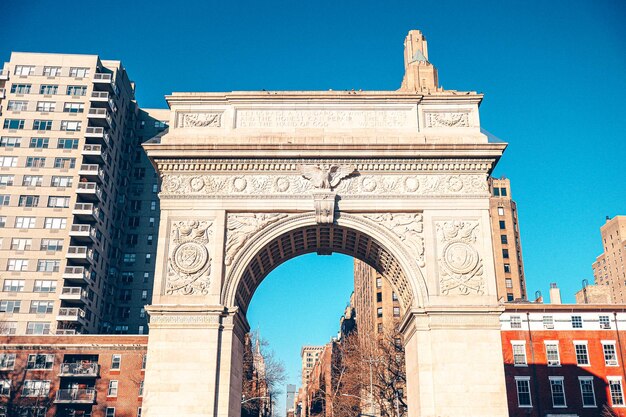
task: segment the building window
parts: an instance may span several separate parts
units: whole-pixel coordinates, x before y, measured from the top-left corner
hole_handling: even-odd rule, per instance
[[[107,396],[110,397],[117,397],[118,389],[118,381],[116,380],[111,380],[109,383]]]
[[[138,407],[137,413],[137,417],[142,417],[142,407]]]
[[[32,139],[31,137],[29,144],[29,148],[48,148],[49,142],[49,138],[39,137],[33,137]]]
[[[502,255],[504,259],[509,259],[509,253],[508,249],[502,249]]]
[[[33,187],[38,187],[42,185],[43,177],[44,176],[32,175],[24,175],[22,181],[22,186]]]
[[[35,228],[36,218],[34,217],[16,217],[15,222],[15,228],[24,229],[28,229]]]
[[[583,407],[596,407],[596,403],[593,382],[593,377],[578,377],[580,386]]]
[[[10,195],[6,194],[2,194],[1,196],[0,194],[0,206],[9,206],[10,204]]]
[[[23,119],[6,119],[5,118],[3,127],[6,129],[13,129],[11,130],[23,129],[24,127],[25,120]]]
[[[56,280],[35,280],[33,290],[33,292],[48,293],[55,293],[56,291],[56,284],[57,284]]]
[[[21,207],[37,207],[39,202],[39,196],[37,195],[21,195],[19,198],[18,202],[18,206]]]
[[[72,177],[62,176],[53,176],[51,180],[51,186],[56,187],[71,187],[73,182],[73,178]]]
[[[139,317],[141,318],[145,318],[146,316],[145,308],[141,307],[143,308],[140,308],[140,310]]]
[[[46,218],[45,219],[44,228],[47,229],[64,229],[66,228],[67,220],[66,218],[54,218],[48,217]]]
[[[143,379],[140,383],[139,390],[139,397],[142,397],[143,395],[144,383]]]
[[[34,66],[16,65],[14,71],[14,75],[21,76],[27,76],[33,74],[34,74]]]
[[[624,406],[624,400],[621,377],[607,377],[609,384],[611,399],[612,406]]]
[[[33,335],[46,335],[50,333],[50,323],[48,322],[28,322],[27,325],[27,329],[26,334],[28,335],[32,334]]]
[[[548,366],[560,366],[560,358],[558,346],[558,341],[544,341],[545,345],[547,361]]]
[[[382,288],[382,278],[378,277],[377,279],[376,277],[376,287],[378,288]]]
[[[525,343],[524,341],[511,341],[512,345],[513,354],[514,366],[527,366],[526,354]]]
[[[610,323],[609,316],[604,315],[600,315],[599,318],[600,329],[609,329],[611,328]]]
[[[382,323],[378,323],[377,326],[377,332],[379,333],[383,333],[383,327]]]
[[[508,244],[508,242],[507,235],[501,235],[501,243],[504,244]]]
[[[22,392],[22,396],[27,397],[38,397],[47,396],[49,392],[50,388],[50,381],[38,380],[25,380],[23,386]]]
[[[396,291],[392,291],[392,301],[398,301],[398,297],[396,293],[394,292]]]
[[[587,346],[587,341],[582,341],[580,342],[574,342],[577,364],[580,366],[590,366]]]
[[[63,120],[65,121],[61,121],[60,130],[65,131],[80,131],[82,127],[82,122],[78,121],[71,121]]]
[[[511,316],[510,319],[510,327],[513,329],[520,329],[521,327],[521,317],[519,316]]]
[[[510,302],[514,301],[514,294],[512,293],[507,293],[507,301]]]
[[[377,292],[376,297],[376,301],[378,302],[382,302],[382,294],[381,292]]]
[[[27,271],[28,269],[29,264],[29,260],[25,259],[9,259],[7,265],[7,271]]]
[[[121,354],[114,354],[112,355],[111,370],[120,370],[121,368]]]
[[[28,356],[27,369],[32,369],[47,370],[52,369],[54,362],[54,354],[32,354]]]
[[[563,377],[549,377],[551,390],[553,407],[558,408],[562,408],[566,407],[566,400],[564,390]]]
[[[11,380],[7,379],[4,379],[0,380],[0,396],[6,397],[10,396],[11,384]]]
[[[146,244],[150,246],[153,245],[153,235],[147,235],[146,240]]]
[[[68,208],[70,203],[70,197],[49,196],[48,201],[47,207],[52,208]]]
[[[532,407],[532,403],[530,389],[530,377],[515,377],[517,391],[518,403],[518,407]]]
[[[78,149],[78,143],[79,143],[78,139],[66,139],[62,138],[58,140],[57,144],[57,148],[60,149]]]
[[[148,253],[146,254],[145,255],[145,264],[150,264],[151,260],[151,255],[152,254]]]
[[[148,290],[142,290],[141,299],[143,300],[147,300],[148,298]]]
[[[86,94],[87,88],[86,86],[76,86],[68,85],[67,88],[67,95],[74,96],[83,96]]]
[[[29,94],[31,89],[31,84],[12,84],[11,87],[10,91],[11,93],[20,94]]]
[[[71,67],[70,69],[69,76],[72,77],[84,78],[89,76],[89,68],[75,67]]]
[[[151,201],[150,208],[151,211],[155,211],[156,209],[156,201]]]
[[[5,313],[19,313],[21,304],[21,301],[17,300],[4,300],[0,301],[0,312]]]
[[[107,407],[106,410],[105,417],[115,417],[115,407]]]
[[[554,329],[554,320],[553,316],[543,316],[542,320],[544,329]]]
[[[396,317],[400,317],[400,308],[398,307],[393,307],[393,316]]]
[[[379,318],[383,317],[383,311],[382,307],[378,307],[380,308],[377,308],[377,317]]]
[[[52,120],[34,120],[33,123],[33,130],[45,131],[53,129],[52,128]]]
[[[16,354],[12,353],[7,353],[3,354],[0,354],[0,369],[5,370],[10,370],[14,369]]]
[[[0,147],[20,147],[21,145],[21,138],[19,137],[0,137]]]
[[[29,156],[28,158],[27,156],[25,167],[40,168],[44,168],[46,159],[45,157],[33,157]]]
[[[512,279],[510,278],[506,278],[505,280],[505,284],[506,288],[511,288],[513,287],[512,283]]]
[[[17,157],[0,157],[0,167],[16,167],[17,165]]]
[[[493,189],[493,195],[496,196],[500,196],[499,188],[495,187]]]
[[[51,66],[45,66],[44,68],[43,75],[46,76],[53,77],[62,75],[61,74],[61,67]]]
[[[36,106],[36,110],[40,112],[53,112],[55,111],[56,103],[54,102],[43,101],[39,101]]]
[[[506,224],[504,220],[500,220],[499,222],[499,226],[500,230],[502,230],[506,229]]]
[[[29,313],[34,314],[48,314],[52,313],[53,309],[54,303],[53,301],[31,301],[31,303]]]
[[[141,368],[142,370],[146,368],[147,359],[147,355],[145,353],[142,357],[142,363]]]
[[[16,111],[27,111],[28,101],[26,101],[18,100],[20,101],[12,100],[8,102],[7,106],[7,110]]]
[[[3,287],[3,291],[6,292],[22,292],[24,289],[25,281],[23,280],[5,279],[4,282]]]
[[[153,184],[152,187],[152,193],[157,193],[158,191],[158,184]]]
[[[571,318],[572,324],[572,328],[581,328],[583,327],[582,322],[582,317],[580,316],[572,316]]]
[[[615,342],[612,341],[608,342],[602,341],[603,351],[605,363],[606,366],[618,366],[618,361],[616,353]]]
[[[0,329],[0,334],[5,335],[12,335],[16,334],[17,328],[17,322],[4,321],[2,328],[1,326]]]
[[[39,94],[46,95],[56,95],[58,90],[58,85],[41,85],[40,87]]]

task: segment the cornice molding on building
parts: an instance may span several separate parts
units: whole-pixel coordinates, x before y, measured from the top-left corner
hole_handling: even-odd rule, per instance
[[[569,312],[573,313],[578,312],[591,312],[595,311],[602,312],[626,312],[626,304],[539,304],[535,303],[513,304],[503,303],[504,313],[509,313],[513,312],[517,313],[530,312],[544,312],[548,313],[555,312]]]

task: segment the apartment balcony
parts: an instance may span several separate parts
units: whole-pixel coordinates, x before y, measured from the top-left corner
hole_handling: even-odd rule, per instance
[[[90,277],[89,270],[82,266],[66,266],[64,270],[63,279],[67,282],[65,283],[81,285],[88,284],[90,281]]]
[[[59,297],[60,300],[65,301],[69,303],[76,304],[86,304],[88,299],[87,296],[87,291],[81,287],[63,287],[61,293]]]
[[[112,119],[107,109],[101,108],[90,108],[88,112],[87,116],[92,123],[96,125],[101,127],[105,127],[105,126],[110,128],[112,124]]]
[[[70,335],[82,334],[74,329],[57,329],[55,333],[55,335],[65,335],[72,336]]]
[[[0,99],[5,99],[6,97],[6,89],[4,88],[0,88]]]
[[[113,74],[109,73],[95,73],[94,75],[93,82],[96,83],[112,84],[113,80]]]
[[[106,145],[108,146],[110,142],[110,136],[108,132],[102,127],[91,127],[91,126],[86,128],[85,137],[88,139],[92,138],[96,139],[103,140]]]
[[[96,229],[94,226],[87,224],[72,224],[69,232],[69,236],[80,242],[95,242],[96,238]]]
[[[72,211],[72,214],[77,217],[78,220],[86,222],[94,222],[98,220],[99,212],[99,208],[92,203],[76,203]]]
[[[54,402],[58,404],[61,403],[70,403],[91,404],[95,403],[96,397],[96,390],[92,389],[61,389],[56,392],[56,394]]]
[[[62,363],[60,367],[59,377],[75,377],[94,378],[99,376],[99,364],[95,362],[91,362],[83,361],[84,362],[70,363]]]
[[[67,260],[72,260],[78,262],[78,263],[89,264],[93,263],[93,249],[86,246],[69,246],[66,255]]]
[[[9,79],[9,70],[0,70],[0,81],[4,80],[5,81]]]
[[[102,163],[108,161],[108,155],[107,151],[103,149],[102,145],[96,144],[84,144],[81,154],[83,155],[83,161],[90,163]]]
[[[101,200],[102,196],[102,191],[100,187],[97,183],[93,182],[80,182],[77,186],[76,193],[80,196],[84,198],[89,201],[94,201]]]
[[[56,318],[57,321],[79,323],[77,324],[85,325],[87,322],[85,318],[85,312],[83,309],[76,307],[61,307]]]
[[[110,95],[109,92],[103,91],[93,91],[90,97],[90,101],[92,102],[101,103],[106,103],[109,99]]]
[[[104,179],[104,171],[99,164],[81,164],[79,168],[79,174],[83,177],[92,182],[96,182],[101,183]]]

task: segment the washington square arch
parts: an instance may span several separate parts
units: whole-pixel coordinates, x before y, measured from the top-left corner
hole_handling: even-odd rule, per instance
[[[218,93],[174,93],[166,98],[171,109],[170,130],[144,145],[161,178],[161,215],[153,303],[149,307],[150,329],[143,410],[146,417],[235,417],[240,416],[243,336],[249,329],[245,316],[254,292],[264,278],[281,263],[305,253],[344,253],[366,262],[389,280],[402,303],[403,317],[401,325],[406,351],[408,413],[410,417],[479,416],[506,416],[507,410],[497,297],[490,227],[488,177],[507,144],[493,143],[481,132],[478,110],[482,94],[442,89],[438,84],[436,68],[429,62],[426,41],[419,31],[410,31],[405,41],[405,76],[398,91],[265,91]],[[287,313],[275,305],[277,317]]]

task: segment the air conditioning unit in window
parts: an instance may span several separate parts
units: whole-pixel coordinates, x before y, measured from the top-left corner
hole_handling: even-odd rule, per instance
[[[548,366],[559,366],[560,364],[561,363],[557,360],[548,360]]]
[[[610,329],[610,323],[600,323],[600,328],[603,329]]]
[[[616,359],[610,359],[612,360],[607,360],[606,363],[607,366],[617,366],[618,364]]]
[[[544,323],[544,328],[547,329],[554,329],[554,324],[552,323]]]

